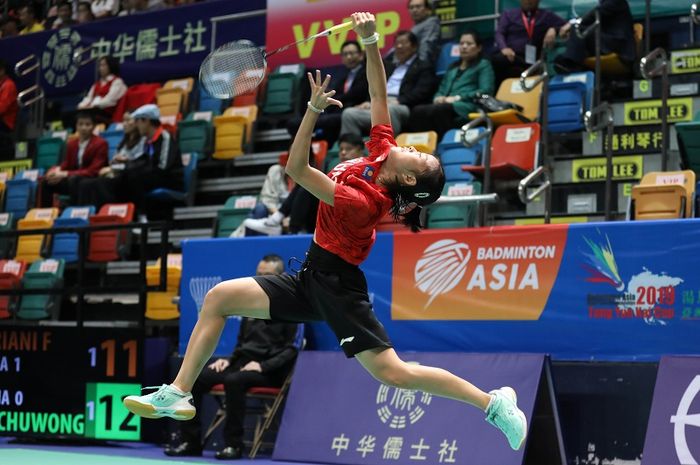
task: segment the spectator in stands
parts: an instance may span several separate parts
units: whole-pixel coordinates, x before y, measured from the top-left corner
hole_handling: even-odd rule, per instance
[[[32,3],[28,3],[19,8],[19,19],[23,27],[19,34],[22,35],[43,31],[44,29],[39,17],[36,6]]]
[[[51,26],[52,29],[58,29],[58,28],[71,26],[77,24],[77,21],[72,18],[73,13],[71,4],[67,1],[61,1],[57,6],[57,16],[54,20]]]
[[[414,23],[414,25],[411,31],[415,34],[419,41],[418,54],[420,60],[434,67],[440,50],[439,44],[440,36],[440,20],[434,13],[433,0],[410,0],[408,4],[409,13]]]
[[[497,85],[506,78],[518,76],[531,65],[526,63],[526,48],[530,46],[535,47],[535,60],[539,58],[543,48],[551,48],[554,44],[558,30],[567,22],[551,11],[539,8],[539,0],[520,0],[520,8],[509,9],[503,12],[500,17],[495,35],[497,50],[492,57],[492,61],[496,76]]]
[[[119,76],[119,63],[117,59],[107,56],[99,57],[98,64],[98,69],[99,79],[93,84],[88,93],[78,105],[77,109],[89,109],[95,112],[97,120],[108,124],[112,121],[112,116],[119,100],[123,97],[127,90],[127,86]]]
[[[91,10],[95,18],[98,19],[109,17],[117,14],[119,9],[119,0],[92,0],[91,5]]]
[[[64,160],[60,165],[50,168],[41,183],[41,206],[50,208],[53,204],[53,194],[70,195],[73,206],[77,203],[79,184],[83,178],[88,178],[97,176],[101,168],[107,164],[108,156],[108,143],[100,137],[93,134],[95,123],[93,115],[89,112],[78,112],[76,123],[78,137],[69,139]]]
[[[389,109],[393,128],[396,134],[401,132],[403,126],[408,120],[410,113],[410,109],[417,105],[429,103],[436,86],[436,81],[433,67],[418,57],[418,38],[413,32],[404,30],[397,33],[395,37],[393,59],[385,62],[386,73],[389,77],[387,81],[387,87],[389,99]],[[366,101],[355,107],[345,109],[342,114],[341,134],[368,135],[371,123],[370,112],[370,102]]]
[[[259,195],[260,199],[256,206],[251,214],[251,218],[263,218],[276,212],[280,207],[283,201],[288,197],[289,193],[287,178],[284,168],[281,164],[277,163],[269,168]]]
[[[17,94],[16,86],[10,74],[10,67],[6,61],[0,58],[0,159],[14,159],[14,139],[13,135],[18,111]]]
[[[281,386],[293,367],[299,350],[295,344],[299,325],[286,323],[271,323],[261,320],[249,318],[242,318],[235,349],[230,358],[219,358],[208,365],[198,377],[192,389],[194,405],[200,413],[203,397],[215,385],[224,384],[226,399],[226,418],[224,428],[224,448],[216,453],[216,459],[237,459],[242,457],[246,394],[247,390],[252,387],[277,387]],[[192,420],[180,423],[181,443],[167,447],[164,452],[167,456],[198,456],[202,455],[201,435],[202,417],[198,413]],[[277,275],[284,273],[284,261],[277,255],[266,255],[257,265],[256,276]]]
[[[0,38],[14,37],[18,35],[21,28],[21,24],[18,18],[10,15],[6,15],[0,23]]]
[[[348,40],[341,45],[341,59],[345,69],[335,75],[331,84],[336,91],[335,98],[343,103],[343,108],[349,108],[361,104],[369,99],[367,78],[365,73],[364,54],[358,42],[354,40]],[[337,139],[341,126],[341,116],[343,109],[335,107],[333,109],[329,108],[324,114],[319,117],[316,129],[321,131],[320,138],[326,140],[331,147]],[[286,127],[291,135],[295,134],[302,119],[298,117],[291,120]]]
[[[282,230],[285,223],[290,234],[310,233],[314,232],[318,205],[318,200],[305,189],[297,184],[278,210],[266,218],[256,219],[246,219],[241,226],[242,234],[233,233],[232,237],[246,234],[249,230],[259,234],[274,236],[282,234]],[[364,156],[364,144],[360,136],[353,134],[343,134],[339,140],[339,162],[341,163]],[[326,172],[336,167],[326,165]]]
[[[636,59],[636,46],[634,38],[633,19],[627,0],[599,0],[599,4],[582,18],[581,26],[583,30],[595,21],[595,10],[599,10],[601,25],[601,55],[616,53],[623,63],[630,64]],[[555,67],[559,72],[566,73],[583,69],[583,63],[586,57],[595,55],[595,38],[593,33],[584,40],[571,33],[571,23],[567,23],[560,31],[561,36],[568,39],[566,43],[566,49],[564,53],[555,58]]]
[[[158,10],[164,8],[164,4],[162,2],[158,2],[150,3],[149,0],[126,0],[126,7],[118,14],[121,16]]]
[[[416,106],[411,112],[407,130],[415,132],[435,130],[440,138],[447,130],[464,124],[467,120],[469,113],[478,109],[472,99],[478,94],[492,94],[494,90],[494,72],[490,62],[482,57],[482,42],[478,34],[474,31],[468,31],[462,34],[459,44],[460,61],[453,64],[443,78],[431,104]]]
[[[90,205],[94,205],[98,208],[106,203],[118,201],[135,203],[138,209],[144,210],[146,194],[155,189],[163,187],[177,189],[181,188],[182,177],[175,175],[174,171],[182,165],[176,151],[176,144],[169,132],[160,125],[160,113],[158,107],[153,104],[147,104],[138,108],[132,115],[141,136],[145,137],[144,150],[143,154],[128,161],[121,173],[114,172],[114,178],[102,177],[94,182],[80,183],[79,203]]]
[[[123,121],[124,137],[118,146],[115,155],[111,158],[110,165],[101,169],[99,175],[103,177],[113,178],[125,168],[127,163],[136,159],[144,154],[144,149],[146,138],[140,134],[133,118],[129,112],[125,112],[123,116]]]
[[[340,163],[364,156],[364,143],[362,137],[358,135],[350,133],[339,136],[338,157],[331,157],[327,156],[324,162],[324,172],[328,173]]]
[[[87,23],[95,20],[92,10],[91,3],[87,1],[82,1],[78,3],[77,12],[77,22],[80,24]]]

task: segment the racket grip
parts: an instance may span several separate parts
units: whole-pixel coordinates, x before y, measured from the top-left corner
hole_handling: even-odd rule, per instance
[[[347,21],[349,22],[342,23],[334,26],[320,33],[319,35],[330,35],[344,31],[350,29],[352,26],[352,21]]]

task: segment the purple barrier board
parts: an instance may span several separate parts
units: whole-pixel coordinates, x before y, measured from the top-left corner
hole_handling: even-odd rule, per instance
[[[302,352],[298,360],[273,455],[273,459],[317,463],[377,465],[423,463],[470,463],[482,465],[518,465],[522,463],[525,447],[518,451],[511,450],[503,434],[485,422],[483,412],[466,404],[417,391],[399,389],[382,384],[370,376],[356,360],[348,360],[341,354],[333,352]],[[517,390],[519,406],[531,420],[545,355],[522,354],[402,353],[401,358],[408,362],[445,368],[487,391],[507,385]]]
[[[642,459],[642,465],[697,465],[700,461],[700,357],[663,357],[660,362]]]

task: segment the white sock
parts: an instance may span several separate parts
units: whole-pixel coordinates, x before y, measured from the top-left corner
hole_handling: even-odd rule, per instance
[[[496,396],[493,394],[492,393],[488,404],[485,410],[483,411],[487,414],[491,406],[494,401]]]
[[[170,384],[170,387],[175,391],[180,394],[184,394],[183,395],[187,394],[187,393],[181,390],[173,384]]]

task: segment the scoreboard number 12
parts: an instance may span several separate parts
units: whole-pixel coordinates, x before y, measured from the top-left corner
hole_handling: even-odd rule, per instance
[[[129,395],[138,395],[141,391],[141,384],[102,383],[87,383],[86,392],[85,436],[97,439],[124,440],[140,440],[140,418],[134,415],[125,408],[122,402],[123,398]]]

